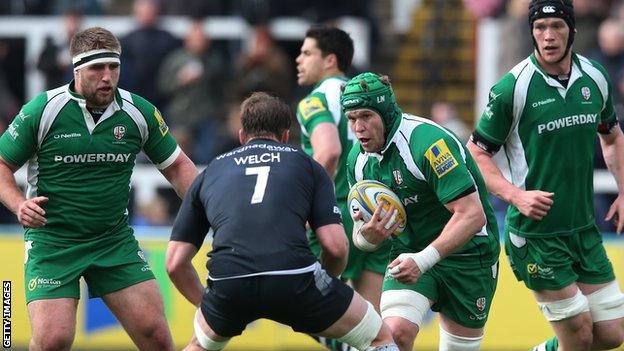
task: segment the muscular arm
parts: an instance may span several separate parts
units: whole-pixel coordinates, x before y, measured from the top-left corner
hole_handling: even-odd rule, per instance
[[[313,158],[323,166],[332,179],[335,177],[335,171],[337,167],[342,150],[337,128],[333,123],[325,122],[317,125],[313,131],[310,139],[313,150]]]
[[[348,253],[348,242],[342,224],[330,224],[319,227],[315,231],[322,249],[321,256],[321,261],[323,268],[336,277],[342,274],[347,263]]]
[[[466,146],[475,160],[483,176],[489,191],[506,202],[511,204],[516,194],[521,191],[521,190],[509,182],[504,176],[492,159],[492,155],[479,147],[472,142],[468,142]]]
[[[190,302],[196,306],[200,306],[204,288],[194,267],[191,262],[198,250],[193,244],[179,241],[170,241],[166,253],[166,270],[171,280],[181,294]]]
[[[463,245],[479,232],[486,222],[485,216],[477,191],[450,202],[444,206],[453,214],[440,234],[427,248],[418,253],[402,254],[389,264],[390,272],[394,278],[403,283],[411,284],[415,282],[422,274],[425,271],[438,261],[448,256]],[[432,251],[435,255],[431,256]]]
[[[604,158],[606,164],[610,172],[614,175],[618,189],[618,196],[611,206],[605,219],[608,220],[614,220],[617,233],[621,233],[624,226],[624,136],[620,128],[617,126],[608,134],[599,134]]]
[[[170,183],[178,195],[183,198],[187,190],[197,175],[197,169],[193,163],[184,152],[181,152],[173,163],[168,167],[160,171]]]
[[[0,182],[2,185],[0,188],[0,200],[11,212],[16,213],[20,203],[26,200],[15,181],[14,174],[18,168],[10,164],[0,157]]]
[[[525,191],[510,183],[502,174],[500,170],[492,159],[492,155],[479,147],[471,141],[466,145],[475,160],[483,176],[489,191],[506,202],[516,207],[524,215],[535,220],[541,220],[548,212],[553,202],[552,198],[555,194],[553,193],[536,190]]]
[[[40,206],[46,202],[49,198],[41,196],[30,199],[26,199],[17,185],[15,181],[14,174],[19,168],[7,162],[0,156],[0,185],[0,201],[12,212],[16,215],[19,223],[25,226],[34,228],[42,226],[46,223],[45,212]]]
[[[477,191],[446,204],[445,207],[453,214],[444,227],[441,233],[431,244],[439,253],[441,258],[446,257],[463,245],[482,229],[486,222],[485,215]]]

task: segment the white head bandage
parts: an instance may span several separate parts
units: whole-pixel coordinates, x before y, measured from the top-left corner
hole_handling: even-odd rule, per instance
[[[74,71],[80,69],[89,65],[100,63],[116,63],[120,64],[120,53],[116,51],[105,49],[98,49],[85,52],[77,55],[72,58],[72,62],[74,67]]]

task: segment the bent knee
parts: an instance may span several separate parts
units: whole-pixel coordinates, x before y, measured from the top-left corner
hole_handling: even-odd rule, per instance
[[[570,328],[573,341],[573,344],[581,350],[591,350],[594,339],[591,320],[588,324],[584,319],[574,324]]]
[[[600,338],[596,338],[595,342],[594,343],[597,347],[597,349],[604,350],[618,349],[624,342],[624,338],[621,336],[617,337],[615,336],[609,335]]]
[[[143,337],[150,341],[154,348],[160,350],[170,350],[173,348],[173,344],[170,332],[167,326],[158,325],[151,328],[145,329],[143,332]]]
[[[168,330],[164,329],[165,330],[160,330],[156,332],[155,332],[153,337],[154,343],[158,348],[160,350],[168,350],[173,348],[173,344],[171,336]]]
[[[624,342],[624,320],[620,319],[616,323],[611,325],[602,323],[598,323],[594,325],[594,344],[597,349],[609,350],[610,349],[615,349],[621,346]]]
[[[580,316],[577,316],[575,323],[570,326],[573,331],[573,335],[575,336],[576,342],[579,345],[583,345],[587,346],[587,349],[590,349],[593,342],[594,337],[593,332],[593,324],[589,315],[584,315]]]
[[[384,321],[388,326],[391,330],[392,336],[395,342],[399,346],[401,350],[407,349],[411,349],[413,345],[415,339],[419,331],[419,329],[417,325],[413,323],[402,318],[397,317],[385,318]]]
[[[400,346],[401,349],[411,348],[418,332],[418,331],[413,332],[408,330],[404,328],[395,328],[391,330],[393,338],[396,344]]]
[[[57,333],[49,333],[42,336],[33,336],[30,342],[30,348],[34,350],[47,351],[57,351],[70,350],[73,342],[73,335],[69,334]]]

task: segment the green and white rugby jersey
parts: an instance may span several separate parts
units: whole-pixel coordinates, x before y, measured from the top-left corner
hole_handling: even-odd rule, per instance
[[[487,198],[487,189],[476,164],[469,153],[458,139],[452,133],[429,120],[404,113],[400,123],[380,154],[363,152],[358,142],[353,146],[348,159],[348,172],[350,184],[365,179],[377,180],[391,188],[401,200],[407,212],[407,224],[404,232],[393,238],[392,258],[402,252],[419,252],[438,237],[453,214],[443,205],[456,199],[472,189],[477,191],[486,216],[486,226],[467,243],[439,264],[466,267],[488,267],[497,261],[499,250],[499,239],[496,221],[493,210]]]
[[[27,198],[46,196],[50,200],[43,206],[46,212],[47,224],[40,228],[27,228],[25,240],[34,240],[55,244],[68,244],[103,239],[122,232],[129,232],[127,210],[129,195],[130,179],[137,155],[142,149],[160,170],[172,164],[179,154],[180,150],[158,110],[143,98],[122,89],[116,90],[115,99],[96,123],[86,108],[86,101],[67,85],[38,95],[24,106],[0,139],[0,156],[13,165],[20,166],[28,161],[28,179]]]
[[[352,132],[348,126],[348,120],[341,110],[340,102],[341,86],[347,81],[346,77],[340,76],[335,76],[326,78],[317,84],[311,93],[298,104],[297,111],[297,118],[301,128],[301,137],[302,147],[308,155],[313,156],[313,151],[310,138],[314,129],[318,124],[326,122],[335,124],[338,130],[342,151],[336,170],[334,179],[336,196],[339,201],[344,201],[347,196],[349,188],[346,175],[346,165],[347,157],[355,139]]]
[[[511,171],[511,180],[514,185],[525,190],[540,190],[554,193],[554,202],[548,214],[539,222],[524,216],[513,206],[509,207],[506,219],[506,229],[515,234],[526,237],[566,235],[581,231],[594,225],[593,182],[593,162],[597,129],[616,120],[611,94],[611,85],[607,74],[601,64],[573,53],[571,72],[567,88],[545,73],[532,55],[517,65],[490,90],[489,102],[478,124],[476,134],[495,145],[503,145]]]

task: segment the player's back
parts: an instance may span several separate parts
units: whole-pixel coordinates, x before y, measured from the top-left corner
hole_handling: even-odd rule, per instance
[[[308,266],[317,260],[310,251],[305,233],[306,221],[316,221],[314,207],[319,187],[323,185],[322,168],[303,152],[291,146],[266,139],[256,139],[237,149],[217,157],[205,170],[201,200],[205,208],[208,221],[214,231],[213,246],[209,268],[211,278],[228,277],[270,271],[296,269]],[[325,205],[335,206],[335,201]]]

